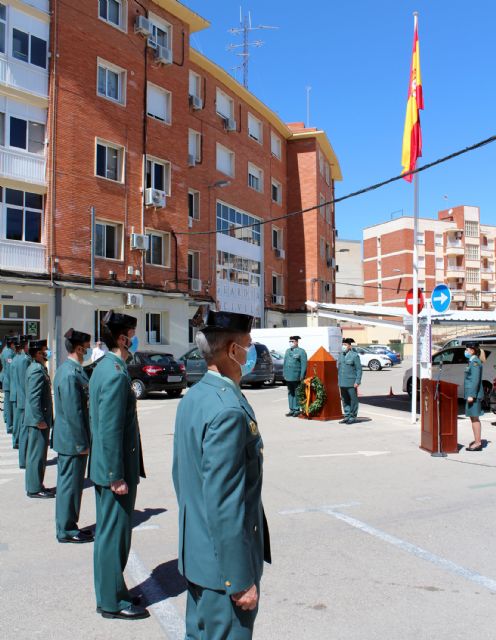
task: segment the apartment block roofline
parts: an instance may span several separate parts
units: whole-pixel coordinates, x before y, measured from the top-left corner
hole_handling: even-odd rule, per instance
[[[318,142],[331,167],[331,172],[333,180],[338,181],[342,181],[342,174],[338,159],[330,142],[325,131],[319,129],[314,127],[305,127],[303,123],[297,122],[295,123],[288,123],[287,125],[291,132],[291,140],[298,140],[315,138]]]
[[[155,4],[176,17],[189,26],[191,34],[205,29],[209,27],[211,23],[200,15],[193,11],[177,0],[152,0]]]

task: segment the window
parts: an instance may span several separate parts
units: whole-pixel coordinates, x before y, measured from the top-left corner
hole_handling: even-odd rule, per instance
[[[422,245],[424,244],[424,232],[417,232],[417,241],[416,239],[417,244]]]
[[[234,153],[221,145],[217,143],[216,150],[216,166],[217,170],[229,176],[234,177],[234,166],[235,158]]]
[[[329,224],[331,224],[332,220],[331,211],[332,213],[331,204],[332,203],[328,203],[325,207],[325,212],[326,222]]]
[[[171,93],[168,91],[150,83],[147,83],[147,115],[165,123],[170,124],[171,122]]]
[[[262,143],[263,139],[263,126],[262,122],[249,113],[248,116],[248,136],[260,143]]]
[[[99,18],[118,28],[124,29],[125,25],[126,5],[124,0],[99,0]]]
[[[474,244],[466,244],[466,259],[469,260],[479,260],[479,246]]]
[[[217,277],[232,283],[247,286],[260,287],[261,281],[261,267],[260,262],[221,251],[217,251]]]
[[[323,260],[325,257],[325,239],[322,237],[320,237],[320,256]]]
[[[324,157],[323,153],[319,150],[318,154],[319,164],[319,171],[321,176],[324,176]]]
[[[190,289],[195,290],[199,290],[198,282],[195,283],[190,281],[200,279],[200,252],[196,251],[189,251],[188,254],[188,276]]]
[[[167,23],[161,20],[157,17],[152,17],[148,16],[152,23],[152,33],[151,37],[153,41],[157,43],[157,45],[170,49],[172,48],[172,27]]]
[[[124,148],[113,144],[97,140],[96,147],[96,175],[107,179],[123,183],[124,153]]]
[[[319,208],[319,212],[322,217],[325,217],[325,212],[326,214],[325,208],[325,204],[326,200],[325,196],[321,193],[319,199],[319,204],[321,205]]]
[[[101,96],[117,102],[121,104],[125,104],[126,72],[124,70],[98,58],[97,94]]]
[[[250,163],[248,163],[248,186],[255,190],[259,192],[263,192],[263,172],[261,169]]]
[[[217,114],[225,118],[233,118],[234,110],[234,101],[229,96],[219,89],[217,89],[216,94],[216,110]]]
[[[194,72],[189,70],[189,96],[201,97],[201,76]]]
[[[95,255],[103,258],[119,260],[121,259],[122,236],[122,225],[114,223],[96,220],[96,232]]]
[[[472,284],[479,284],[480,280],[480,273],[479,269],[471,268],[467,268],[466,271],[466,277],[467,283]]]
[[[272,179],[272,201],[278,204],[281,204],[282,200],[282,187],[281,183],[280,183],[274,179]]]
[[[20,148],[32,153],[43,155],[45,146],[45,128],[44,124],[28,121],[12,116],[10,118],[10,128],[9,143],[11,147]]]
[[[466,237],[470,237],[474,238],[479,237],[479,223],[476,221],[465,221],[465,233]]]
[[[436,264],[435,262],[436,269],[444,269],[444,258],[442,257],[437,257],[436,260]]]
[[[47,42],[44,40],[15,28],[12,31],[12,53],[13,57],[24,62],[46,69],[47,67]]]
[[[188,133],[188,154],[194,158],[195,162],[201,162],[201,135],[200,133],[190,129]]]
[[[6,6],[2,3],[0,3],[0,53],[6,53]]]
[[[146,188],[150,188],[165,192],[169,197],[171,192],[171,166],[169,162],[164,162],[151,158],[147,158],[146,163]]]
[[[217,202],[217,213],[216,228],[218,232],[255,245],[260,246],[261,242],[260,220],[253,216],[220,202]]]
[[[149,247],[146,253],[146,263],[157,266],[170,267],[170,234],[147,230],[146,234],[149,239]]]
[[[418,267],[423,269],[424,267],[425,269],[425,256],[418,256]]]
[[[331,248],[330,244],[326,242],[325,249],[325,257],[327,262],[331,261]]]
[[[273,302],[277,304],[281,304],[282,302],[276,299],[283,295],[283,276],[276,274],[272,274],[272,286]]]
[[[443,234],[437,234],[436,232],[435,237],[435,245],[438,246],[443,246]]]
[[[41,309],[37,306],[29,306],[4,304],[3,307],[0,323],[2,335],[7,335],[8,329],[24,335],[34,336],[36,340],[40,338],[40,325]]]
[[[281,250],[283,247],[283,231],[280,229],[276,227],[272,227],[272,248]]]
[[[273,132],[271,132],[271,151],[272,155],[279,159],[281,159],[282,155],[282,146],[281,139]]]
[[[467,291],[466,294],[466,303],[467,307],[479,307],[481,303],[480,302],[480,292],[474,291],[471,292]]]
[[[4,205],[5,217],[5,239],[38,243],[41,243],[42,235],[43,195],[6,188],[1,188],[0,191],[1,198]]]
[[[5,144],[5,114],[2,112],[0,112],[0,146],[4,146]]]
[[[148,344],[162,344],[162,330],[161,313],[146,313],[146,336]]]
[[[200,220],[200,192],[189,188],[188,193],[188,212],[189,218],[196,220]]]
[[[330,180],[330,167],[328,163],[326,161],[325,163],[325,180],[328,186],[329,184],[329,187],[331,183]]]

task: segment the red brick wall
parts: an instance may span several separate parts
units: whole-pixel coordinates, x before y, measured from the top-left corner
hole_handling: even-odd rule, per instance
[[[377,255],[377,241],[376,236],[372,238],[368,238],[363,241],[363,255],[364,259],[374,257]]]

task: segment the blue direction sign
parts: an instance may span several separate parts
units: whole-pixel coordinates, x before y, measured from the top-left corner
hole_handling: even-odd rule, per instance
[[[438,284],[434,289],[431,295],[431,303],[434,310],[440,313],[445,312],[449,308],[452,298],[451,292],[448,286],[444,284]]]

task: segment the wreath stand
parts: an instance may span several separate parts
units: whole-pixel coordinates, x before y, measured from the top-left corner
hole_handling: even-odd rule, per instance
[[[336,360],[321,346],[314,355],[308,360],[307,369],[307,378],[298,389],[297,394],[302,410],[299,419],[324,421],[337,420],[343,418],[338,382],[337,365]]]

